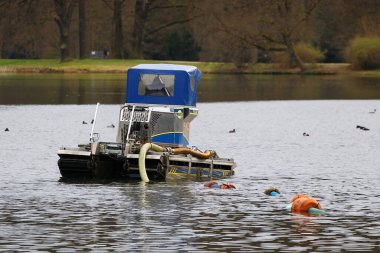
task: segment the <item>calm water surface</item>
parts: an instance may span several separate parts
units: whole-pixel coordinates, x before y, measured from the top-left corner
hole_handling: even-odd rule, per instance
[[[344,76],[314,76],[280,75],[276,76],[264,75],[219,75],[205,74],[201,80],[198,92],[198,101],[205,102],[267,100],[306,100],[329,99],[380,99],[380,78]],[[126,78],[125,74],[0,74],[0,104],[95,104],[99,102],[105,104],[119,104],[124,103]]]
[[[56,150],[61,146],[73,146],[80,142],[88,142],[91,125],[82,125],[82,120],[91,121],[95,107],[91,105],[0,105],[0,251],[97,252],[329,252],[380,252],[380,100],[315,100],[310,101],[266,101],[211,103],[199,103],[200,116],[193,123],[191,133],[191,143],[202,149],[216,149],[222,156],[234,158],[238,164],[235,176],[223,181],[236,184],[237,190],[204,189],[203,183],[191,181],[142,184],[144,183],[72,184],[59,182]],[[329,214],[322,217],[308,217],[288,214],[284,209],[291,198],[298,193],[305,193],[317,199]],[[110,124],[117,124],[119,105],[102,105],[99,110],[99,123],[96,127],[103,141],[114,141],[116,130],[105,127]],[[74,94],[81,94],[80,91],[71,91],[62,95],[47,96],[46,103],[71,102]],[[283,193],[278,197],[267,197],[262,192],[270,186],[278,187]],[[26,92],[15,96],[26,98],[38,95],[25,83]],[[105,97],[119,96],[122,91],[110,84],[116,92],[104,92]],[[367,126],[371,131],[356,130],[356,125]],[[1,102],[8,101],[2,89],[0,96]],[[378,84],[368,84],[367,90],[375,90],[372,85]],[[237,129],[235,134],[227,133],[232,128]],[[367,113],[375,108],[379,111],[373,114]],[[309,137],[302,136],[303,131],[309,133]],[[52,85],[57,92],[61,86]],[[83,103],[93,101],[86,98]],[[7,126],[11,131],[5,132]]]

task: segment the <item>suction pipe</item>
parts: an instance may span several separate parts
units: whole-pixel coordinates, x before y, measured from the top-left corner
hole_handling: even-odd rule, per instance
[[[145,143],[141,148],[139,154],[139,171],[140,177],[143,182],[149,182],[149,179],[146,172],[145,162],[147,151],[152,150],[156,152],[168,152],[172,154],[190,154],[195,157],[201,159],[207,159],[214,155],[216,155],[217,154],[213,151],[208,150],[203,153],[198,151],[193,150],[189,148],[174,148],[174,149],[162,147],[156,144],[152,143]]]
[[[146,153],[150,150],[152,150],[158,152],[165,152],[166,150],[166,149],[160,146],[153,143],[146,143],[141,147],[139,155],[139,173],[142,181],[145,182],[149,182],[149,180],[148,176],[146,172],[145,161],[146,157]]]
[[[201,152],[188,148],[174,148],[173,150],[172,148],[172,153],[175,154],[190,154],[195,157],[201,159],[207,159],[211,157],[216,152],[209,150],[204,151],[206,152]]]

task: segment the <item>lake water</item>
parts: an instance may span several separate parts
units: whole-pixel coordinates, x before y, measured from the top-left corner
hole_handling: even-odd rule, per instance
[[[199,85],[198,96],[198,102],[212,102],[266,100],[301,100],[338,99],[380,99],[380,78],[370,77],[338,76],[334,75],[326,76],[270,75],[222,75],[204,74]],[[125,74],[0,74],[0,104],[95,104],[99,102],[105,104],[124,104],[126,79]]]
[[[1,87],[0,94],[0,169],[0,251],[97,252],[351,252],[380,252],[380,100],[326,100],[253,101],[198,103],[199,115],[192,125],[191,144],[203,149],[215,149],[221,156],[234,158],[238,165],[235,176],[221,181],[234,183],[236,190],[205,189],[202,182],[192,181],[168,182],[144,184],[139,182],[96,184],[60,183],[56,151],[60,146],[71,146],[88,141],[91,125],[83,125],[82,120],[91,121],[96,105],[63,105],[58,103],[89,103],[107,97],[103,102],[111,101],[111,96],[120,97],[122,104],[123,90],[114,85],[115,91],[98,92],[95,88],[87,92],[69,91],[63,86],[64,95],[59,95],[59,87],[55,87],[56,95],[45,94],[50,99],[39,102],[57,105],[7,105],[3,104],[31,103],[30,97],[40,97],[27,80],[19,86],[27,88],[28,93],[14,92],[14,98],[21,97],[26,100],[8,100]],[[317,199],[329,214],[321,217],[307,217],[288,213],[285,208],[291,198],[299,193],[305,193]],[[114,104],[100,106],[96,130],[104,141],[114,141],[117,130],[105,127],[110,124],[117,124],[119,105]],[[357,84],[358,94],[379,94],[379,86],[372,84]],[[268,197],[262,193],[271,186],[279,188],[283,194],[277,197]],[[277,87],[261,94],[282,94]],[[82,101],[74,102],[74,94],[85,94]],[[306,90],[297,92],[311,95],[305,99],[318,99]],[[366,126],[370,131],[357,130],[356,125]],[[0,85],[10,91],[11,87],[4,82]],[[289,91],[288,96],[280,99],[291,99],[294,95]],[[259,95],[247,94],[246,100]],[[313,90],[322,90],[312,83]],[[235,127],[236,134],[227,133]],[[221,82],[212,87],[223,87]],[[212,97],[202,101],[215,101]],[[114,79],[109,77],[111,88]],[[272,99],[270,96],[258,100]],[[378,112],[370,114],[376,107]],[[289,86],[296,84],[289,80]],[[305,131],[309,136],[302,136]]]

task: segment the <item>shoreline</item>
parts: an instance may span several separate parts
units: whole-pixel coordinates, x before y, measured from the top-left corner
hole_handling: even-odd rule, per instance
[[[3,73],[115,73],[119,74],[124,73],[131,67],[140,64],[158,63],[175,64],[193,65],[199,68],[203,73],[214,74],[238,74],[283,75],[345,75],[374,76],[380,76],[380,70],[353,70],[349,68],[349,64],[345,63],[328,63],[306,64],[307,70],[303,72],[296,68],[282,68],[275,64],[255,63],[257,64],[245,64],[239,67],[232,63],[208,62],[163,61],[149,60],[129,60],[107,59],[93,59],[73,60],[60,63],[58,59],[40,59],[36,60],[28,59],[0,59],[0,74]]]

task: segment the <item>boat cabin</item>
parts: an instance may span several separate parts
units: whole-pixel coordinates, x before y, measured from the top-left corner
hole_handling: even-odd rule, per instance
[[[141,143],[152,142],[172,146],[187,146],[189,143],[189,138],[190,122],[197,116],[198,112],[196,108],[198,83],[202,74],[196,67],[192,66],[165,64],[141,64],[129,69],[127,73],[127,84],[125,105],[121,108],[117,142],[126,143],[130,140],[137,141]]]

